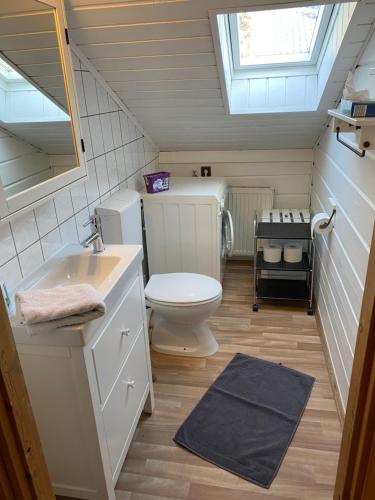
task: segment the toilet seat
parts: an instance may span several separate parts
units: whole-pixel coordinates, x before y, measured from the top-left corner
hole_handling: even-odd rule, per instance
[[[159,301],[152,299],[146,297],[146,301],[149,306],[155,305],[166,306],[178,308],[185,307],[191,307],[208,304],[212,302],[214,302],[219,299],[221,299],[221,294],[220,294],[215,297],[211,299],[206,301],[186,303],[178,303],[162,301]]]
[[[222,288],[220,283],[215,279],[205,275],[190,273],[165,273],[167,274],[152,275],[145,289],[146,299],[151,303],[174,306],[193,306],[212,302],[218,299],[222,294]]]

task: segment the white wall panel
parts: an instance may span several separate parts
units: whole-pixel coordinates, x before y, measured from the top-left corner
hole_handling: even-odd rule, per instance
[[[342,403],[345,408],[347,398],[355,344],[367,270],[368,258],[375,217],[375,155],[370,153],[361,159],[337,142],[334,134],[327,130],[321,138],[315,152],[314,159],[315,165],[313,177],[312,206],[315,212],[330,211],[328,197],[333,196],[337,199],[337,213],[333,232],[327,236],[318,238],[316,289],[317,306],[320,314]],[[373,36],[355,74],[356,86],[369,88],[372,98],[375,98],[375,90],[369,68],[375,65],[375,36]]]
[[[7,188],[7,193],[9,197],[22,186],[25,189],[39,180],[46,180],[51,174],[49,156],[32,145],[12,135],[4,129],[0,129],[0,175],[3,186]]]
[[[312,150],[285,150],[279,151],[255,150],[253,151],[221,151],[165,152],[160,153],[160,165],[166,170],[177,176],[191,176],[195,169],[199,176],[201,166],[210,165],[214,176],[226,178],[230,186],[243,187],[270,187],[275,189],[275,208],[308,208],[310,201],[310,193],[312,169]]]

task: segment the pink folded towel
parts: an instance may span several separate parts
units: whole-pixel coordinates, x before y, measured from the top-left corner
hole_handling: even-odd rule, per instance
[[[69,286],[47,289],[30,289],[16,294],[16,314],[20,321],[20,323],[25,325],[27,330],[30,335],[51,331],[61,327],[82,324],[94,319],[101,317],[105,314],[105,304],[101,296],[93,286],[86,284],[69,285]]]

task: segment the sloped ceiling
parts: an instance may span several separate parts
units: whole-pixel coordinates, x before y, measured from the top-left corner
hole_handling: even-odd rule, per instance
[[[240,116],[229,116],[225,113],[208,13],[209,9],[258,6],[262,3],[267,5],[281,3],[277,0],[182,0],[130,0],[126,1],[84,0],[66,0],[68,24],[71,37],[158,144],[162,151],[193,150],[268,149],[312,147],[327,119],[326,109],[334,105],[340,93],[347,75],[363,46],[374,19],[375,6],[364,2],[356,9],[355,18],[345,38],[345,54],[341,54],[342,61],[332,77],[319,109],[315,112]]]
[[[57,104],[65,110],[68,109],[62,68],[58,46],[58,42],[53,9],[37,1],[22,0],[14,1],[0,1],[0,53],[3,58],[14,65],[25,74],[29,76],[36,86],[52,99]],[[41,62],[40,53],[41,49],[43,53],[43,64],[37,64]]]
[[[61,122],[17,123],[8,124],[10,123],[3,124],[0,122],[2,127],[7,129],[17,137],[38,148],[49,155],[70,155],[75,154],[72,133],[72,129],[70,121]]]
[[[58,46],[58,42],[53,11],[50,7],[36,1],[24,0],[0,1],[0,56],[12,63],[23,73],[29,76],[38,89],[43,91],[51,100],[65,110],[68,109],[62,68]],[[25,141],[49,154],[74,154],[74,147],[70,122],[59,121],[51,122],[20,122],[4,123],[0,121],[1,126]],[[26,105],[26,101],[18,101],[18,112]],[[29,107],[33,101],[28,102]]]

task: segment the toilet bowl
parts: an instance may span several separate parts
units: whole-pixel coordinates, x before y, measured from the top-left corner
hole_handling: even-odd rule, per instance
[[[151,325],[152,329],[151,346],[155,351],[168,354],[203,357],[212,355],[217,351],[218,347],[217,341],[206,323],[206,319],[217,310],[222,300],[222,288],[220,282],[208,276],[190,273],[170,273],[166,274],[152,275],[145,289],[146,302],[153,310]]]

